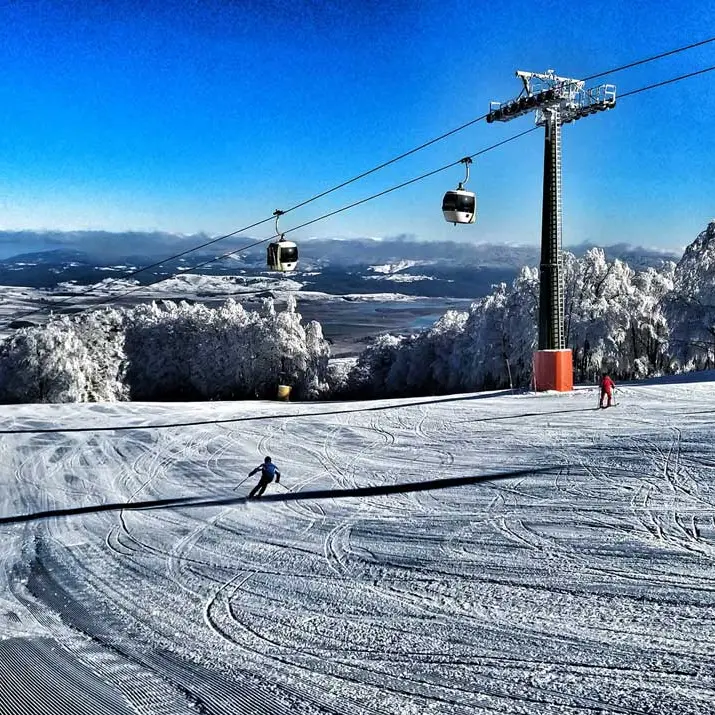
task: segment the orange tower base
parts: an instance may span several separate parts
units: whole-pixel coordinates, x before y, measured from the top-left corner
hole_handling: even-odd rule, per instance
[[[564,350],[543,350],[535,351],[533,355],[534,377],[534,387],[536,391],[552,390],[566,392],[573,390],[573,375],[572,352],[569,348]]]

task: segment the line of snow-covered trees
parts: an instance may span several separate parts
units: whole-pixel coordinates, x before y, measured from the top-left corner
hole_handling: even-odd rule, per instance
[[[73,316],[55,318],[44,326],[20,329],[0,344],[0,401],[8,403],[183,399],[234,399],[275,396],[278,382],[288,378],[297,399],[317,398],[327,390],[329,348],[316,321],[304,326],[292,295],[285,310],[277,313],[271,300],[265,300],[260,311],[248,311],[231,299],[218,308],[165,301],[126,309],[104,309]]]
[[[605,369],[617,378],[628,379],[715,367],[715,221],[688,247],[680,263],[666,262],[658,269],[635,271],[621,260],[607,261],[602,249],[591,249],[582,259],[564,253],[566,341],[574,356],[574,378],[576,382],[592,381]],[[381,336],[365,349],[343,381],[348,395],[385,396],[432,394],[529,385],[532,377],[532,355],[537,345],[538,269],[525,268],[511,286],[500,284],[493,293],[474,303],[468,313],[447,312],[431,329],[415,336]]]
[[[449,311],[427,331],[408,336],[380,335],[347,370],[329,366],[329,348],[316,321],[304,326],[293,297],[281,313],[267,300],[260,311],[248,311],[232,300],[217,308],[196,304],[164,302],[124,309],[107,309],[51,320],[45,326],[20,329],[0,344],[0,400],[4,403],[176,399],[233,399],[275,396],[279,381],[290,383],[296,399],[318,399],[322,397],[374,397],[444,393],[529,385],[532,374],[532,356],[537,340],[538,270],[526,267],[511,285],[501,284],[490,295],[474,303],[468,312]],[[577,382],[592,381],[604,369],[620,380],[715,367],[715,225],[713,221],[687,250],[679,263],[666,262],[659,268],[636,271],[620,260],[607,261],[602,249],[592,249],[582,258],[564,254],[566,339],[574,354],[574,377]]]

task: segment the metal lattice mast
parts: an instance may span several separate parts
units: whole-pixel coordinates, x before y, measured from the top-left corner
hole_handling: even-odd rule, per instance
[[[517,99],[503,104],[492,102],[486,122],[502,121],[506,122],[535,110],[537,126],[544,126],[545,132],[539,311],[539,350],[560,350],[565,348],[564,319],[564,282],[562,258],[562,217],[561,180],[562,176],[561,131],[562,125],[614,107],[616,102],[616,90],[614,85],[606,83],[586,90],[584,81],[556,76],[552,69],[543,74],[517,71],[516,75],[523,81],[524,89]]]

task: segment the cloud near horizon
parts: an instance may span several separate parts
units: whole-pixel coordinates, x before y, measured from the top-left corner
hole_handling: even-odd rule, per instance
[[[318,238],[302,239],[299,243],[302,249],[301,255],[307,260],[346,265],[412,259],[463,263],[466,269],[471,265],[536,265],[538,261],[538,246],[508,243],[478,243],[456,236],[454,241],[432,241],[418,240],[414,234],[404,233],[377,240],[373,237],[341,237],[335,240]],[[33,230],[11,231],[0,231],[0,258],[5,260],[14,256],[55,250],[76,251],[95,261],[114,261],[130,257],[165,258],[213,241],[214,237],[204,233],[184,234],[157,231],[151,232],[134,231],[116,232],[93,230],[62,231],[54,230]],[[602,247],[610,257],[665,259],[678,260],[683,252],[633,246],[624,242]],[[217,255],[240,248],[264,237],[246,236],[234,236],[210,244],[193,255]],[[260,246],[239,257],[249,263],[263,262],[264,254]],[[593,247],[592,242],[564,247],[578,255]]]

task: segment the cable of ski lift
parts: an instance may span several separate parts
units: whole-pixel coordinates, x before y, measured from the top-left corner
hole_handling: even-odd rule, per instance
[[[715,70],[715,66],[711,66],[694,72],[689,73],[667,80],[663,81],[631,91],[619,94],[619,101],[625,97],[631,96],[656,88],[670,84],[692,77],[710,72]]]
[[[337,209],[310,220],[283,232],[283,235],[306,227],[413,184],[464,163],[464,159],[460,159],[421,175]],[[220,260],[231,257],[279,237],[277,233],[269,237],[258,240],[246,246],[233,250],[186,268],[182,273],[193,271],[207,266]],[[149,283],[135,287],[125,292],[109,296],[105,299],[94,303],[79,312],[109,304],[145,289],[168,278],[163,276]],[[512,136],[474,153],[465,158],[473,159],[539,129],[539,127],[533,127],[529,129]],[[25,316],[53,310],[53,308],[64,306],[64,302],[38,308]],[[0,327],[8,327],[7,323]]]
[[[380,164],[341,183],[292,206],[282,213],[287,213],[307,205],[399,161],[428,147],[486,118],[489,114],[485,114],[444,133],[414,148]],[[131,271],[121,276],[122,280],[128,279],[148,270],[159,267],[166,263],[177,259],[213,244],[254,228],[271,220],[270,217],[218,237],[156,262]],[[714,37],[627,64],[588,76],[584,81],[611,74],[660,59],[667,56],[671,56],[715,41]],[[19,320],[36,314],[39,310],[29,312],[15,316],[12,320]],[[96,286],[92,285],[82,292],[75,294],[74,298],[81,297],[93,291]],[[619,95],[623,97],[661,85],[657,84],[650,87]],[[243,248],[246,249],[259,244],[255,243]],[[64,305],[59,302],[55,307]],[[710,70],[704,70],[695,74],[705,72]]]
[[[635,61],[607,71],[594,74],[583,78],[583,81],[587,81],[615,73],[670,56],[710,43],[715,42],[715,36],[704,40],[690,44],[686,46],[665,52],[640,60]]]
[[[476,152],[467,157],[453,162],[384,190],[372,195],[310,220],[292,228],[284,233],[287,233],[301,229],[358,206],[428,178],[463,163],[465,159],[473,159],[541,128],[533,127],[529,129],[507,138],[486,148]],[[231,251],[194,266],[187,270],[193,270],[204,267],[214,262],[235,255],[248,247]],[[253,245],[274,239],[275,235],[258,242]]]
[[[489,115],[484,115],[423,144],[347,181],[291,207],[282,213],[287,213],[303,206],[406,157],[485,118]],[[152,268],[161,266],[165,263],[263,224],[274,217],[269,217],[164,259],[126,274],[121,279],[130,278]],[[91,292],[97,287],[95,283],[84,291],[74,295],[72,301],[64,301],[51,304],[14,316],[10,322],[2,324],[0,328],[8,328],[11,322],[59,308],[73,306],[76,299]],[[342,208],[294,228],[298,229],[385,194],[455,165],[458,161],[433,172]],[[629,96],[715,70],[714,66],[620,94],[620,99]],[[625,66],[590,76],[589,79],[601,76],[680,52],[715,40],[714,38],[659,55]],[[276,237],[271,236],[188,268],[186,270],[195,270],[222,259],[250,249]],[[97,307],[121,298],[168,278],[162,277],[145,285],[87,307]],[[487,151],[520,136],[520,134],[485,150]]]
[[[307,205],[422,150],[487,118],[488,113],[467,122],[391,159],[384,162],[341,183],[296,204],[283,212],[287,213]],[[148,270],[161,266],[165,263],[179,258],[218,242],[224,240],[268,222],[270,217],[215,238],[157,262],[140,268],[123,275],[122,279],[130,278]],[[612,74],[695,48],[715,41],[715,37],[694,43],[585,77],[585,81]],[[620,98],[661,85],[657,84],[650,87],[622,94]],[[20,314],[14,319],[20,319],[36,313]],[[90,292],[92,287],[85,292],[77,294],[77,298]],[[695,74],[706,72],[711,70],[704,70]],[[683,78],[693,75],[684,75]]]

